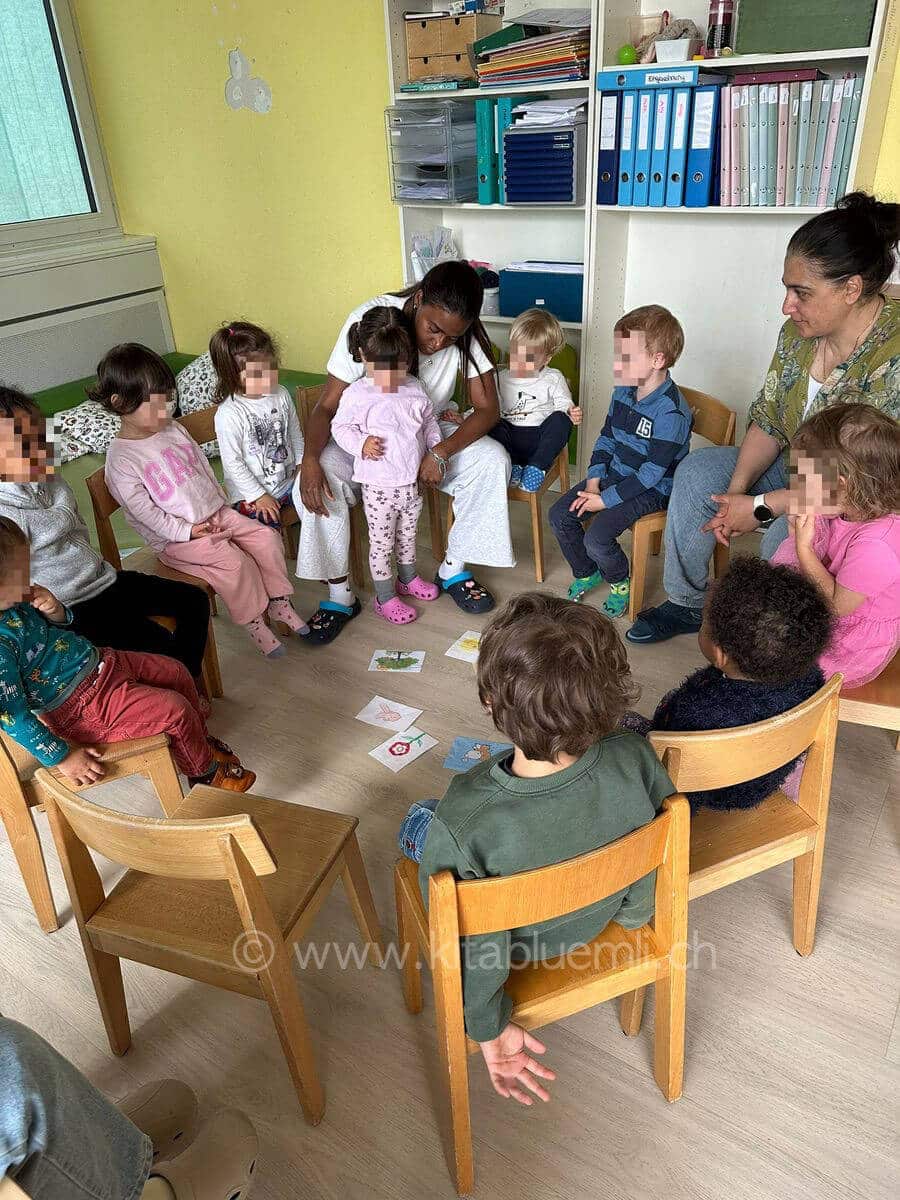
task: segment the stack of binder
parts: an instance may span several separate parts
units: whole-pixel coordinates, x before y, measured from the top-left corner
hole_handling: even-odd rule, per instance
[[[476,68],[479,84],[483,86],[505,86],[511,84],[535,84],[576,81],[587,78],[590,52],[590,28],[564,29],[548,34],[528,38],[497,48],[486,49],[476,57]]]
[[[516,106],[513,124],[503,131],[501,148],[504,201],[508,204],[536,204],[569,205],[583,204],[586,160],[586,102],[552,100]]]

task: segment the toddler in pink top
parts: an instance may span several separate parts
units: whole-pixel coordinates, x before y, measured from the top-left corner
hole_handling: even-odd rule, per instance
[[[416,564],[416,530],[423,503],[417,481],[422,458],[442,437],[432,405],[419,383],[408,374],[418,366],[415,342],[401,310],[391,307],[373,307],[348,332],[348,346],[355,360],[365,362],[366,375],[345,389],[332,424],[332,436],[339,446],[354,456],[353,480],[362,484],[362,498],[369,530],[369,562],[375,588],[374,611],[396,625],[410,623],[418,616],[416,609],[399,598],[408,595],[428,602],[439,597],[439,587],[420,578]],[[396,556],[397,576],[396,588],[391,567],[392,551]]]
[[[280,534],[232,510],[202,451],[183,427],[169,417],[167,405],[175,389],[175,379],[166,361],[144,346],[131,343],[114,347],[97,366],[98,382],[90,396],[121,419],[121,430],[108,449],[105,471],[107,487],[122,507],[130,524],[157,553],[161,563],[205,580],[224,601],[234,622],[243,626],[259,649],[268,657],[282,656],[285,649],[266,624],[266,617],[303,636],[309,631],[291,604],[292,588],[287,575]]]
[[[791,516],[792,532],[775,553],[772,562],[795,566],[826,595],[837,617],[834,635],[819,663],[826,677],[841,671],[845,689],[856,688],[876,677],[893,658],[900,640],[900,425],[889,415],[866,404],[844,404],[827,407],[800,426],[792,443]]]

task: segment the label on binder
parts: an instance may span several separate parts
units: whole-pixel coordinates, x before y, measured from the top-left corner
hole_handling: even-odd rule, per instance
[[[657,107],[654,141],[654,150],[661,151],[666,148],[666,130],[665,121],[667,110],[668,98],[664,95],[660,95],[657,100]]]
[[[649,95],[642,95],[640,99],[639,127],[637,143],[638,149],[647,148],[649,144],[649,125],[651,108]]]
[[[687,121],[688,97],[684,92],[678,93],[674,116],[671,149],[680,150],[684,147]]]
[[[603,95],[601,102],[600,135],[599,150],[615,150],[617,109],[618,95]]]
[[[634,98],[633,94],[628,94],[624,96],[623,107],[621,138],[621,150],[631,150],[632,146],[633,115],[634,103]]]
[[[709,149],[712,144],[712,136],[714,101],[714,94],[700,92],[695,96],[691,149]]]

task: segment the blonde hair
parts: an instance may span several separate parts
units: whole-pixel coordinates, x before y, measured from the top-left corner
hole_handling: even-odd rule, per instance
[[[859,403],[829,405],[800,425],[791,444],[792,448],[818,460],[828,456],[836,461],[838,473],[846,479],[845,491],[848,505],[860,513],[862,520],[871,520],[900,510],[900,424],[890,416],[869,404]]]
[[[533,308],[519,315],[512,324],[509,335],[510,344],[521,343],[534,348],[549,360],[557,354],[566,343],[565,335],[556,317],[545,309]]]
[[[644,332],[647,350],[651,354],[662,353],[665,359],[667,367],[671,367],[681,355],[684,345],[684,335],[681,325],[671,312],[662,306],[653,304],[639,307],[623,315],[614,325],[614,332],[627,335],[636,332]]]

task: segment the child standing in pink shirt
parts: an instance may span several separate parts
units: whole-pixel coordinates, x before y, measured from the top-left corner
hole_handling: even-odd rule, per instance
[[[424,601],[436,600],[439,587],[420,578],[416,564],[416,530],[423,503],[417,481],[423,456],[443,438],[430,399],[410,373],[417,368],[416,346],[400,309],[374,306],[348,332],[348,346],[355,360],[365,362],[366,375],[345,389],[332,424],[332,437],[341,448],[354,456],[353,480],[362,484],[362,499],[369,529],[370,567],[376,592],[374,610],[393,624],[405,624],[417,619],[417,610],[399,598],[408,595]],[[398,564],[396,588],[391,567],[392,551]]]
[[[279,533],[231,509],[202,451],[182,426],[169,417],[167,407],[176,383],[167,363],[148,348],[132,343],[114,347],[97,366],[98,384],[90,395],[109,411],[121,417],[121,430],[108,449],[104,480],[132,526],[157,553],[161,563],[203,579],[221,596],[236,624],[243,625],[258,648],[268,657],[282,656],[285,648],[267,626],[265,618],[280,622],[297,635],[309,632],[291,604],[292,589],[286,570]]]
[[[819,664],[826,677],[841,671],[846,689],[856,688],[875,678],[893,658],[900,641],[900,425],[890,416],[866,404],[840,404],[825,408],[800,426],[792,443],[791,518],[792,532],[774,554],[772,561],[796,567],[827,597],[837,618],[833,637]]]

